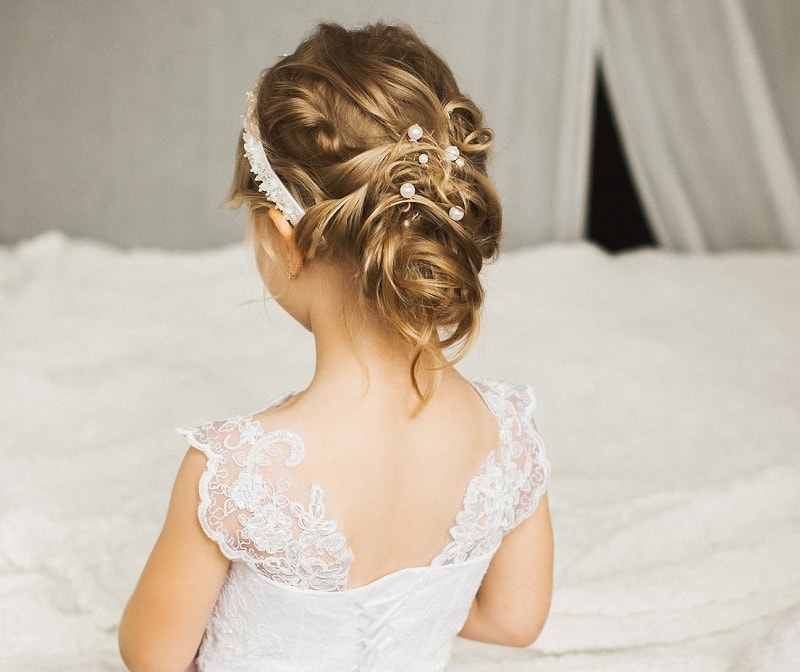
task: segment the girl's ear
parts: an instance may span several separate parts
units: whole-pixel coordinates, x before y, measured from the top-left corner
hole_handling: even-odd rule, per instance
[[[279,235],[284,241],[287,247],[289,254],[289,272],[294,275],[298,273],[303,264],[303,256],[295,240],[293,227],[285,218],[282,212],[276,208],[269,208],[268,215],[271,221]]]

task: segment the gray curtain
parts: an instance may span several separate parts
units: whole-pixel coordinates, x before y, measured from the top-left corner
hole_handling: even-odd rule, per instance
[[[463,88],[481,104],[498,137],[492,172],[505,201],[507,247],[581,238],[585,231],[594,74],[597,61],[604,68],[634,178],[660,245],[687,250],[800,246],[800,130],[798,88],[800,80],[800,4],[793,0],[516,0],[493,4],[482,0],[383,0],[338,2],[281,0],[109,2],[105,0],[0,0],[0,242],[11,242],[53,228],[126,246],[200,249],[240,239],[243,217],[220,209],[230,176],[244,95],[261,69],[292,48],[319,19],[354,25],[379,19],[408,22],[450,62]]]

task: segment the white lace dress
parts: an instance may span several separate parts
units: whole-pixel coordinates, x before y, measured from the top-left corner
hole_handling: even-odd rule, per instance
[[[448,542],[428,566],[404,568],[358,588],[347,589],[349,570],[355,556],[333,520],[327,517],[324,489],[292,477],[303,461],[305,450],[301,436],[290,430],[266,431],[249,415],[179,431],[208,458],[201,480],[199,518],[203,529],[232,563],[202,641],[199,657],[200,672],[432,671],[446,668],[455,636],[460,631],[488,565],[504,534],[532,514],[548,483],[550,470],[541,439],[531,425],[535,399],[527,386],[478,380],[472,382],[498,420],[499,442],[466,487],[462,510],[455,515]]]

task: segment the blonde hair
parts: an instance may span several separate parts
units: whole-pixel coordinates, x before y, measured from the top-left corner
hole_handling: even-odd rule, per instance
[[[350,31],[336,24],[321,24],[296,50],[262,73],[255,90],[255,120],[272,167],[306,212],[294,229],[296,242],[306,259],[319,257],[350,264],[363,306],[403,338],[413,352],[410,375],[422,402],[432,394],[436,380],[422,390],[419,383],[422,365],[436,367],[460,360],[477,334],[484,295],[478,275],[484,262],[497,256],[501,224],[501,203],[486,173],[487,152],[494,136],[484,125],[482,111],[460,91],[447,64],[408,28],[377,24]],[[228,202],[235,206],[247,203],[254,212],[271,205],[257,188],[241,143]],[[406,131],[415,123],[425,130],[418,142],[411,142]],[[456,164],[445,156],[444,149],[454,144],[463,159]],[[416,188],[413,198],[400,197],[400,185],[409,182]],[[458,222],[448,214],[453,205],[465,213]],[[422,153],[429,155],[427,163],[418,161]]]

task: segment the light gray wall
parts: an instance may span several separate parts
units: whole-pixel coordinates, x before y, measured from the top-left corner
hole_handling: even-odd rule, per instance
[[[450,62],[462,87],[483,106],[500,139],[494,173],[506,202],[509,245],[546,238],[547,231],[521,225],[533,195],[543,201],[551,191],[547,181],[538,180],[542,194],[526,193],[525,172],[534,158],[517,149],[520,140],[532,144],[530,129],[558,127],[557,116],[531,100],[519,107],[519,90],[538,90],[520,81],[520,71],[540,80],[538,89],[558,87],[553,69],[535,66],[530,44],[558,59],[566,4],[559,0],[492,2],[481,0],[382,0],[314,1],[285,0],[220,2],[216,0],[0,0],[0,242],[8,243],[54,228],[128,247],[202,248],[240,239],[244,215],[219,209],[227,188],[245,94],[262,68],[273,63],[281,52],[290,52],[317,20],[330,19],[352,25],[378,19],[408,22]],[[503,27],[514,26],[513,35],[501,34]]]

